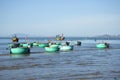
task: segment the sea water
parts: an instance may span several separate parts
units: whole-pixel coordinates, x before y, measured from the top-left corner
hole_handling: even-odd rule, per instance
[[[76,41],[78,40],[82,42],[81,46],[74,46],[74,47],[73,51],[61,52],[61,51],[53,53],[51,53],[45,52],[44,48],[34,47],[30,49],[31,53],[27,55],[10,55],[10,51],[8,45],[10,42],[11,44],[11,39],[9,38],[0,38],[0,80],[120,80],[120,40],[96,40],[98,41],[85,39],[77,38],[69,38],[64,40],[71,41]],[[49,40],[46,38],[32,38],[25,40],[23,37],[22,39],[21,37],[20,42],[46,42]],[[100,42],[107,42],[110,44],[110,48],[108,49],[97,49],[95,44]],[[52,39],[48,39],[54,41],[54,39],[50,38]]]

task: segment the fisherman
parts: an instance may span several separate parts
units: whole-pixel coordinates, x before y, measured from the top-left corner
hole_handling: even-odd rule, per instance
[[[12,42],[19,42],[19,37],[18,39],[16,35],[12,38]]]
[[[19,39],[20,38],[17,38],[16,34],[12,39],[13,44],[12,48],[15,48],[20,46]]]
[[[66,42],[67,47],[70,43],[71,42],[66,41]]]
[[[64,34],[61,34],[61,40],[64,40],[65,39]]]
[[[103,43],[105,44],[108,49],[109,47],[109,43],[105,43],[107,42]]]
[[[81,46],[81,42],[79,41],[77,41],[77,45],[80,46]]]

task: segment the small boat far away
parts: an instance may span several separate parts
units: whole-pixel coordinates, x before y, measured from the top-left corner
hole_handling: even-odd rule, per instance
[[[60,40],[60,41],[65,39],[64,35],[63,34],[59,35],[61,34],[57,35],[56,36],[56,40]]]
[[[97,45],[96,43],[96,47],[99,49],[102,49],[109,48],[109,43],[99,43]]]

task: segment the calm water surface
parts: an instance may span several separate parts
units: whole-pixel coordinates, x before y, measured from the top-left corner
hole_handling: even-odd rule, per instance
[[[109,40],[110,46],[110,48],[109,49],[105,49],[99,50],[101,49],[96,49],[95,46],[96,43],[94,40],[81,40],[82,44],[81,46],[74,46],[74,51],[64,52],[48,53],[44,51],[44,49],[37,47],[35,47],[31,48],[31,54],[27,55],[11,55],[9,54],[8,43],[11,41],[8,39],[0,39],[0,80],[120,80],[120,40]],[[28,41],[36,41],[32,39]],[[97,41],[97,42],[101,42],[102,40]]]

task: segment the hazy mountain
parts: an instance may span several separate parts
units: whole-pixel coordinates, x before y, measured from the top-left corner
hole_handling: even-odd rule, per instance
[[[16,34],[12,34],[11,36],[15,36],[16,35],[18,37],[23,37],[30,36],[28,34],[20,33],[14,33]]]

